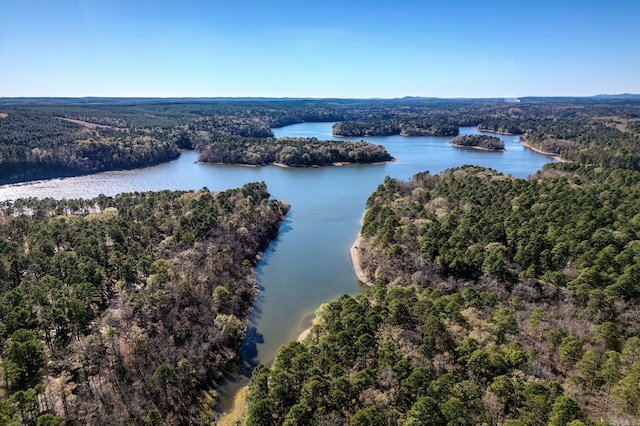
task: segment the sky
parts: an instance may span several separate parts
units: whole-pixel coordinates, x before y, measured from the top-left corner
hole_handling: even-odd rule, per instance
[[[589,96],[599,94],[640,93],[640,0],[517,0],[507,1],[437,0],[408,1],[204,0],[161,1],[129,0],[0,0],[0,97],[238,97],[389,98],[416,96],[452,98],[547,96]]]

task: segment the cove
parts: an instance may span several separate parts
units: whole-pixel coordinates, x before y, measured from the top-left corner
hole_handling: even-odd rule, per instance
[[[113,195],[123,192],[196,189],[204,187],[217,191],[240,186],[248,182],[265,181],[272,197],[289,202],[292,206],[278,237],[266,250],[255,271],[261,290],[251,318],[249,330],[240,351],[241,362],[237,371],[219,389],[221,397],[218,409],[226,410],[236,390],[247,381],[253,367],[259,362],[270,365],[279,346],[293,340],[308,326],[317,307],[346,293],[353,294],[361,291],[349,258],[349,248],[356,237],[367,198],[387,176],[406,179],[421,171],[437,173],[447,168],[470,164],[493,168],[503,173],[523,178],[538,170],[546,163],[554,160],[525,148],[519,141],[519,137],[498,135],[505,143],[506,152],[488,152],[458,149],[449,145],[450,137],[366,137],[367,141],[385,146],[398,162],[366,166],[345,166],[297,169],[269,166],[260,168],[201,164],[195,162],[198,155],[191,151],[184,152],[177,160],[147,168],[0,186],[0,200],[34,197],[71,198],[91,198],[100,194]],[[331,135],[331,123],[302,123],[273,130],[277,137],[288,136],[315,137],[319,139],[358,140],[363,138],[336,138]],[[462,128],[460,134],[477,134],[476,128]]]

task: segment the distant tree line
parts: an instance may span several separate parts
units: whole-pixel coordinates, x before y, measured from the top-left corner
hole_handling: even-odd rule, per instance
[[[270,138],[273,128],[295,123],[316,121],[337,122],[333,130],[335,135],[364,137],[400,134],[406,136],[457,136],[459,126],[476,126],[481,130],[520,135],[527,145],[572,161],[638,170],[640,165],[639,145],[640,101],[633,99],[569,98],[523,98],[519,104],[494,99],[478,100],[451,100],[414,98],[386,100],[294,100],[218,99],[204,100],[182,99],[36,99],[2,99],[0,103],[0,182],[12,182],[44,177],[140,167],[176,158],[180,149],[197,149],[226,135],[233,144],[234,138]],[[599,145],[602,140],[609,144],[606,156]],[[256,152],[239,155],[254,162]],[[309,147],[311,158],[318,149]],[[326,161],[326,156],[320,155],[317,162]]]
[[[459,131],[459,127],[457,123],[444,117],[433,117],[429,116],[419,118],[413,117],[389,119],[380,119],[368,121],[355,121],[339,122],[334,125],[332,129],[332,133],[337,136],[359,137],[364,136],[388,136],[392,135],[413,136],[453,136],[457,135]]]

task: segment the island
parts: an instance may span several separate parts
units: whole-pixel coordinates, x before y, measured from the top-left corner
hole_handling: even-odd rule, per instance
[[[457,136],[451,140],[450,145],[460,148],[482,150],[482,151],[503,152],[505,151],[504,143],[499,137],[484,135],[465,135],[461,136]]]
[[[253,138],[233,137],[220,135],[213,137],[209,143],[198,145],[199,161],[203,162],[221,164],[239,164],[259,166],[270,164],[291,167],[301,167],[324,166],[346,164],[372,164],[386,162],[394,159],[383,146],[365,142],[321,141],[315,138]]]

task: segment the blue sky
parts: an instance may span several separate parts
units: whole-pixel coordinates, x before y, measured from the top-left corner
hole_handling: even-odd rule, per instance
[[[0,97],[27,96],[115,96],[184,97],[248,96],[273,97],[391,97],[414,96],[462,97],[581,96],[605,93],[640,93],[640,0],[580,1],[557,0],[469,1],[308,1],[224,0],[167,2],[139,0],[0,0]]]

